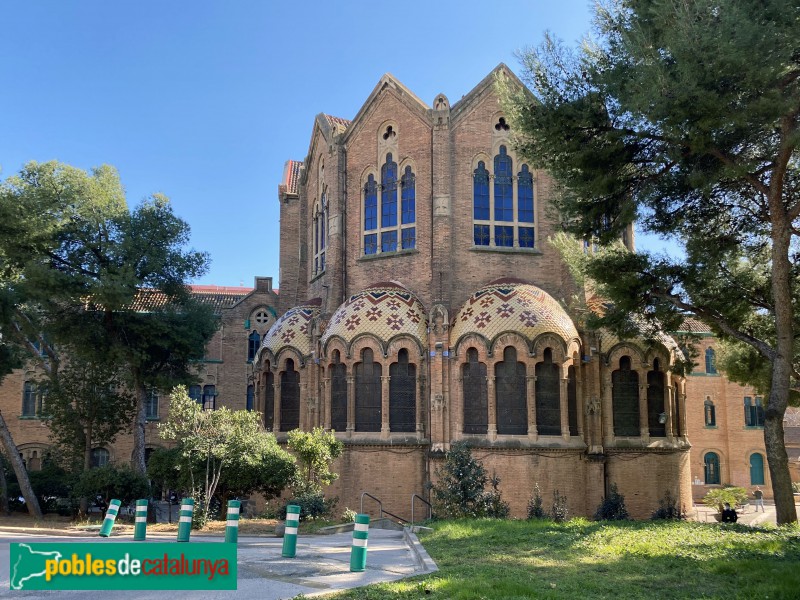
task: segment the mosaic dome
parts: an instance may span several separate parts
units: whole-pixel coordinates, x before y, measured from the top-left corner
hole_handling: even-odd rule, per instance
[[[294,348],[301,356],[307,356],[311,354],[310,326],[313,318],[319,314],[320,300],[316,299],[290,309],[275,322],[263,338],[260,353],[267,349],[275,356],[286,347]]]
[[[360,334],[371,334],[386,342],[399,334],[406,334],[416,338],[425,348],[427,332],[427,315],[424,307],[414,294],[398,284],[387,282],[371,285],[365,290],[351,297],[337,309],[331,318],[321,340],[323,349],[332,337],[339,337],[348,345]]]
[[[544,333],[554,333],[567,342],[578,337],[578,333],[571,319],[555,299],[547,293],[534,285],[512,279],[499,279],[482,288],[470,297],[457,313],[451,331],[451,339],[455,347],[463,336],[472,333],[476,333],[492,341],[502,333],[511,331],[516,332],[531,340]]]

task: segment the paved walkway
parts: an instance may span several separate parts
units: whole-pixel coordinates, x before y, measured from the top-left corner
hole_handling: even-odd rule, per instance
[[[764,510],[756,510],[755,505],[749,505],[742,509],[736,511],[739,517],[737,523],[754,526],[767,523],[776,524],[776,518],[775,505],[766,500]],[[714,515],[717,511],[702,504],[695,504],[693,509],[697,512],[691,519],[702,522],[716,522]],[[795,503],[799,515],[800,513],[800,503]]]
[[[216,592],[202,592],[203,599],[257,598],[261,600],[275,600],[290,599],[302,594],[309,597],[380,582],[393,581],[438,570],[413,532],[370,529],[366,570],[361,573],[350,573],[349,567],[352,533],[342,533],[327,535],[302,535],[298,538],[296,559],[282,558],[282,538],[240,536],[238,547],[238,591]],[[85,591],[29,592],[14,592],[14,596],[27,599],[50,598],[56,595],[59,600],[105,600],[109,598],[121,598],[186,600],[198,598],[199,591],[89,592]],[[98,537],[67,537],[48,535],[24,535],[0,531],[0,598],[9,590],[9,542],[98,542]],[[192,535],[192,541],[222,543],[220,537]],[[168,536],[148,535],[148,542],[174,541],[174,535]],[[113,536],[105,543],[132,541],[132,536]]]

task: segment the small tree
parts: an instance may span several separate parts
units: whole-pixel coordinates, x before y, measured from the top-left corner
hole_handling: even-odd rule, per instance
[[[203,410],[201,406],[189,398],[185,388],[179,386],[171,393],[169,418],[159,425],[159,434],[165,439],[178,441],[183,461],[181,467],[187,470],[193,495],[199,497],[198,523],[202,525],[208,520],[211,500],[222,480],[223,472],[233,481],[242,465],[250,467],[260,464],[267,454],[279,466],[277,470],[285,477],[271,482],[271,491],[277,492],[287,485],[293,475],[294,462],[292,457],[278,446],[273,434],[264,431],[257,414],[251,411],[231,411],[225,407],[210,411]]]
[[[495,477],[492,481],[493,491],[487,492],[485,489],[490,480],[482,463],[472,456],[469,446],[463,442],[454,442],[447,454],[445,463],[435,470],[439,482],[432,487],[436,511],[440,516],[455,518],[464,517],[507,516],[507,511],[503,515],[503,507],[508,508],[500,499],[500,493],[496,486],[500,480]]]
[[[567,499],[565,495],[560,494],[559,490],[555,490],[553,494],[553,500],[551,516],[554,521],[558,523],[565,522],[569,517],[569,513],[567,503]]]
[[[654,520],[682,520],[686,518],[686,514],[683,510],[682,506],[679,506],[677,497],[668,490],[666,490],[664,496],[659,502],[659,508],[655,510],[650,518]]]
[[[543,519],[547,517],[547,514],[543,506],[543,500],[538,482],[534,486],[533,494],[528,503],[527,512],[527,519]]]
[[[298,491],[309,491],[322,492],[322,488],[329,485],[338,478],[338,474],[330,470],[331,463],[342,454],[344,447],[343,443],[335,438],[334,432],[327,432],[319,426],[308,432],[298,429],[288,432],[287,445],[297,458],[299,462],[292,488]]]
[[[595,520],[625,520],[629,519],[629,515],[625,505],[624,496],[618,492],[617,486],[614,482],[610,487],[609,493],[607,497],[603,499],[595,514]]]

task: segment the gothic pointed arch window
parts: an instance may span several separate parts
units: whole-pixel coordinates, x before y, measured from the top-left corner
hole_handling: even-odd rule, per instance
[[[264,397],[265,401],[264,406],[264,428],[269,431],[274,431],[274,416],[275,400],[274,375],[269,368],[268,364],[264,380]]]
[[[406,166],[401,174],[391,152],[385,154],[385,161],[380,170],[380,183],[376,182],[374,175],[370,174],[367,178],[364,188],[364,255],[380,253],[392,253],[404,250],[410,250],[416,248],[416,193],[415,176],[411,166]]]
[[[336,431],[345,431],[347,426],[347,404],[348,388],[346,370],[346,365],[341,362],[339,350],[334,350],[332,356],[332,361],[329,366],[331,387],[331,428]]]
[[[313,249],[314,253],[313,276],[317,276],[325,271],[326,263],[326,238],[328,218],[328,202],[326,193],[323,192],[319,202],[315,204],[313,211]]]
[[[254,329],[248,337],[248,353],[247,362],[252,362],[257,354],[260,347],[261,338],[259,333]]]
[[[293,430],[299,428],[300,399],[300,379],[299,372],[295,368],[293,359],[287,359],[286,362],[285,370],[281,372],[280,399],[280,431],[284,432]]]
[[[528,164],[522,164],[518,173],[514,174],[514,160],[505,145],[501,145],[492,162],[493,172],[488,172],[485,161],[479,161],[473,173],[473,242],[476,247],[486,246],[500,248],[534,249],[536,245],[535,225],[534,182],[532,173]]]
[[[362,351],[362,361],[355,365],[355,431],[360,432],[376,432],[381,430],[382,418],[382,397],[381,378],[382,370],[381,365],[373,361],[373,353],[371,349],[367,348]]]
[[[473,199],[474,241],[474,246],[490,246],[490,205],[489,174],[483,161],[479,161],[473,175]]]
[[[416,247],[416,229],[415,225],[416,219],[415,188],[415,176],[412,170],[411,166],[406,166],[401,181],[401,250],[412,249]]]
[[[369,255],[377,253],[378,225],[378,207],[377,184],[374,175],[370,174],[367,179],[364,188],[364,254]]]
[[[622,355],[619,362],[619,368],[612,373],[612,395],[614,436],[640,436],[639,419],[639,382],[638,373],[631,368],[631,357]]]
[[[652,437],[665,437],[666,433],[665,392],[665,374],[660,369],[659,359],[653,359],[653,369],[647,373],[647,398],[649,435]]]
[[[559,368],[552,360],[552,348],[547,348],[544,352],[543,361],[536,364],[535,369],[535,394],[537,434],[542,435],[561,435],[560,385]]]
[[[496,385],[497,429],[498,434],[524,435],[528,433],[527,420],[526,380],[525,364],[517,361],[517,352],[513,346],[507,346],[503,352],[503,360],[495,365]]]
[[[467,351],[467,362],[462,365],[462,383],[464,412],[463,429],[464,433],[473,434],[487,434],[488,428],[488,397],[487,368],[485,363],[479,361],[478,350],[470,347]]]
[[[409,354],[407,349],[401,349],[398,354],[398,361],[390,365],[389,394],[389,419],[390,431],[397,432],[414,432],[416,428],[416,365],[409,362]]]
[[[568,420],[568,422],[570,436],[578,436],[578,407],[576,370],[574,366],[568,366],[567,383]]]

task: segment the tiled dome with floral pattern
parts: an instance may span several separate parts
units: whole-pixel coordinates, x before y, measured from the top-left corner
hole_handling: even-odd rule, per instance
[[[331,318],[321,340],[323,349],[332,336],[341,337],[348,346],[358,335],[367,333],[372,334],[382,340],[388,340],[400,334],[407,334],[415,338],[426,348],[427,324],[427,315],[424,307],[414,294],[400,285],[390,282],[382,282],[371,286],[365,290],[352,296],[338,308]]]
[[[554,333],[567,342],[579,337],[573,322],[556,300],[546,292],[536,286],[514,279],[498,279],[482,288],[470,297],[457,313],[451,331],[451,344],[455,347],[463,336],[475,332],[491,341],[504,332],[514,331],[531,340],[544,333]]]
[[[302,356],[307,356],[311,354],[310,326],[313,318],[318,315],[321,302],[316,299],[290,309],[276,321],[265,335],[261,344],[261,351],[268,350],[275,355],[286,347],[292,347]]]

